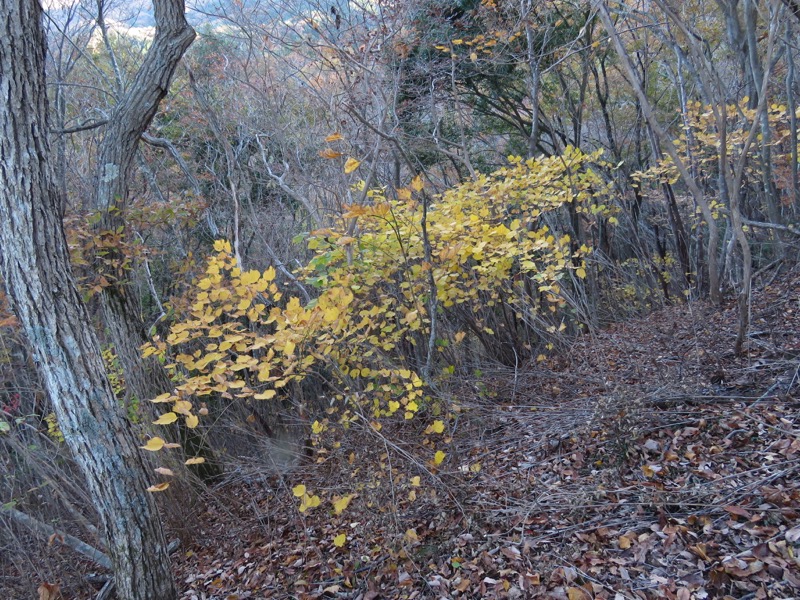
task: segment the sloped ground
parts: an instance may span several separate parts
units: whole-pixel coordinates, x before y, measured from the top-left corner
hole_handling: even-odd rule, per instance
[[[172,529],[185,540],[173,561],[183,599],[304,598],[568,598],[800,598],[800,273],[781,274],[753,296],[751,333],[745,357],[732,355],[737,315],[732,304],[722,312],[699,303],[672,307],[583,337],[559,357],[518,371],[486,370],[479,377],[449,390],[462,408],[453,423],[446,459],[437,469],[421,460],[419,426],[406,424],[392,431],[355,427],[339,449],[330,449],[321,463],[298,468],[284,476],[266,475],[265,465],[243,464],[225,483],[196,502]],[[356,494],[340,516],[328,502],[301,514],[291,488],[300,483],[322,496]],[[49,560],[63,560],[65,575],[96,570],[64,550],[49,549]],[[64,580],[62,588],[67,598],[88,597]]]
[[[569,598],[800,598],[800,278],[795,274],[777,278],[754,296],[747,356],[732,355],[736,318],[734,306],[718,312],[698,303],[670,307],[641,320],[623,323],[579,340],[564,357],[517,372],[483,372],[480,380],[453,391],[464,409],[454,428],[447,459],[435,473],[403,453],[402,436],[413,437],[416,432],[352,433],[353,446],[374,445],[375,465],[395,459],[393,478],[383,478],[364,461],[354,479],[343,447],[324,464],[291,473],[284,479],[260,480],[255,467],[216,491],[199,519],[198,542],[175,562],[184,598]],[[296,483],[343,494],[356,489],[356,481],[368,482],[340,517],[324,506],[300,515],[290,489]],[[348,535],[341,549],[333,543],[339,533]],[[415,488],[408,475],[421,475],[421,485]]]

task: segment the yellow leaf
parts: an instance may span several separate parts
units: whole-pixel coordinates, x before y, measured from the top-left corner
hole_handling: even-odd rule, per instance
[[[218,252],[226,252],[231,253],[231,248],[230,243],[226,240],[216,240],[214,243],[214,250]]]
[[[171,401],[172,395],[170,392],[166,392],[156,397],[151,400],[152,403],[162,403]]]
[[[197,427],[199,423],[199,419],[197,415],[191,413],[185,416],[185,421],[188,428],[193,429]]]
[[[169,482],[164,482],[148,487],[146,491],[151,492],[160,492],[165,490],[170,486]]]
[[[452,42],[453,45],[459,45],[463,44],[463,40],[461,39],[453,39]]]
[[[317,434],[318,434],[325,430],[325,426],[321,423],[318,421],[316,419],[312,425],[312,433]]]
[[[301,497],[306,493],[306,489],[305,485],[301,484],[298,485],[292,488],[292,492],[295,497]]]
[[[318,495],[310,496],[304,494],[302,498],[301,503],[298,510],[302,513],[306,512],[309,508],[313,508],[319,506],[321,501]]]
[[[400,406],[399,402],[395,401],[389,401],[388,404],[390,414],[393,414],[398,410]]]
[[[336,307],[330,307],[324,311],[324,320],[327,322],[332,322],[336,320],[339,316],[339,309]]]
[[[417,497],[416,491],[415,490],[411,490],[408,494],[408,500],[411,502],[415,501]]]
[[[325,138],[325,142],[329,142],[328,143],[341,140],[344,139],[341,133],[337,132],[336,132],[329,135]]]
[[[469,470],[474,473],[480,472],[481,468],[481,463],[474,463],[470,466]]]
[[[439,465],[441,464],[444,459],[446,455],[443,451],[440,450],[435,453],[434,460],[434,464],[438,466]]]
[[[287,341],[285,344],[284,348],[284,352],[287,356],[291,356],[294,352],[296,347],[295,343],[291,341]]]
[[[186,415],[190,414],[190,411],[192,407],[192,403],[188,401],[184,400],[179,400],[174,403],[173,408],[173,412],[180,414]]]
[[[477,61],[478,57],[477,53],[473,52],[470,54],[470,58],[472,62]]]
[[[333,501],[334,510],[336,515],[340,515],[348,506],[354,496],[355,495],[352,494],[339,498]]]
[[[271,390],[266,390],[262,393],[254,394],[253,398],[257,400],[267,400],[272,398],[276,396],[276,390],[270,389]]]
[[[260,279],[261,275],[259,271],[254,269],[246,272],[241,275],[240,280],[242,285],[250,285],[256,283]]]
[[[424,186],[422,178],[420,175],[416,175],[411,182],[411,187],[417,192],[421,192]]]
[[[580,267],[575,270],[576,274],[579,278],[584,279],[586,278],[586,272],[584,268]]]
[[[440,420],[436,420],[431,424],[430,429],[433,433],[441,434],[444,430],[444,423]]]
[[[335,537],[333,541],[334,545],[338,548],[341,548],[346,542],[346,534],[342,533]]]
[[[415,476],[411,478],[411,485],[414,487],[418,487],[421,485],[420,480],[420,476]]]
[[[344,166],[344,173],[349,174],[357,169],[361,163],[357,160],[351,157],[349,157]]]
[[[411,542],[419,542],[419,538],[417,532],[413,529],[408,529],[405,533],[405,535],[406,541]]]
[[[162,414],[157,420],[153,421],[153,424],[160,425],[168,425],[175,422],[178,418],[177,414],[173,412],[167,412],[169,413]]]
[[[143,446],[140,448],[150,451],[157,451],[163,448],[165,444],[165,442],[162,438],[158,437],[153,437]]]
[[[163,467],[159,467],[154,469],[155,472],[166,476],[174,476],[174,472],[171,469]]]
[[[190,465],[201,464],[205,462],[205,458],[201,457],[195,457],[188,459],[185,461],[185,465]]]

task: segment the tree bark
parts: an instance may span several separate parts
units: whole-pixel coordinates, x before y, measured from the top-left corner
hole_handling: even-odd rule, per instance
[[[123,600],[171,599],[176,596],[165,542],[154,500],[145,490],[144,463],[104,371],[100,349],[87,312],[74,283],[61,216],[63,200],[52,163],[48,134],[48,110],[44,74],[45,47],[40,2],[0,0],[0,15],[4,30],[0,36],[0,91],[4,99],[0,106],[0,243],[2,247],[2,274],[16,313],[24,327],[65,439],[82,471],[101,518],[116,577],[119,598]]]

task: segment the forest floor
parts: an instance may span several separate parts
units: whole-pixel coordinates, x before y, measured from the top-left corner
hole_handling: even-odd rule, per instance
[[[259,464],[241,464],[224,482],[188,507],[171,533],[184,539],[172,560],[182,599],[307,598],[391,599],[396,598],[561,598],[572,600],[599,598],[800,598],[800,271],[779,274],[754,292],[750,333],[744,356],[733,355],[737,316],[732,299],[721,311],[699,302],[673,306],[584,336],[548,360],[519,369],[488,369],[450,390],[461,410],[452,422],[446,458],[437,468],[414,458],[422,433],[412,425],[380,433],[359,427],[321,462],[296,468],[280,476],[266,474]],[[301,514],[291,488],[301,483],[320,495],[355,494],[340,516],[328,502]],[[371,447],[375,458],[352,465],[351,450],[368,457]],[[96,569],[91,564],[73,559],[73,572]]]
[[[699,303],[681,304],[587,335],[547,362],[518,370],[484,370],[479,379],[454,391],[463,409],[453,433],[446,460],[436,470],[412,460],[394,467],[392,481],[362,463],[358,479],[377,483],[363,487],[340,517],[324,505],[300,514],[290,488],[300,482],[314,490],[353,491],[352,468],[334,457],[279,478],[259,478],[255,467],[217,488],[197,517],[195,543],[177,554],[175,569],[184,599],[296,598],[566,598],[795,598],[800,590],[800,273],[779,275],[754,293],[750,334],[744,356],[733,355],[737,318],[733,300],[721,311]],[[376,445],[376,465],[389,459],[380,438],[355,431],[349,443]],[[392,432],[395,455],[402,451],[402,432]],[[341,548],[333,541],[341,532],[347,535]],[[421,475],[419,488],[404,474]]]

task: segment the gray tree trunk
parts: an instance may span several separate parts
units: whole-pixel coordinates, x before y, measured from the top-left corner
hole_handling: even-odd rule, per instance
[[[97,340],[72,276],[61,217],[62,197],[52,163],[48,135],[48,112],[44,73],[45,48],[41,7],[38,1],[0,0],[0,17],[4,27],[0,40],[0,149],[0,234],[2,274],[16,313],[24,327],[65,439],[82,471],[104,527],[109,554],[114,568],[119,598],[123,600],[170,600],[176,596],[166,545],[154,501],[147,492],[143,460],[106,376]]]

